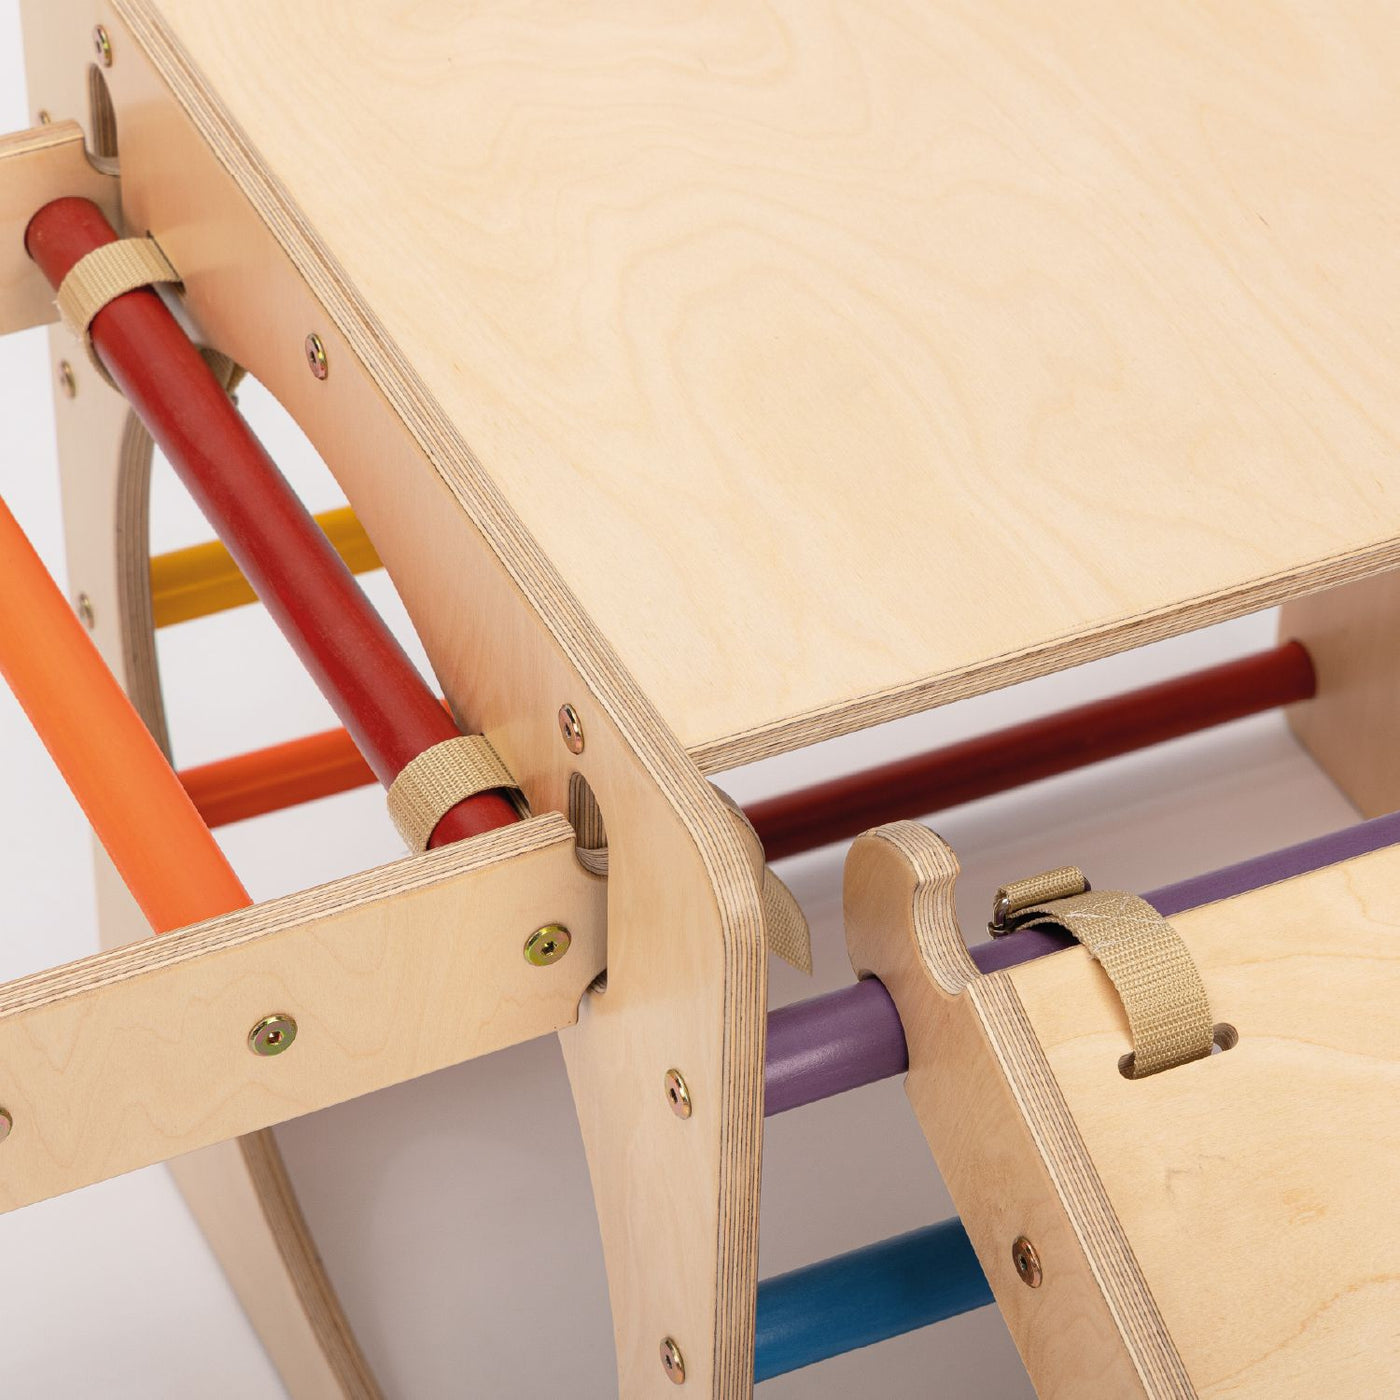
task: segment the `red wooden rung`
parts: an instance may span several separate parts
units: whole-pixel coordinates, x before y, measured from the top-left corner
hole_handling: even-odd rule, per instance
[[[419,754],[458,731],[367,599],[349,571],[260,444],[158,295],[144,289],[120,295],[98,312],[91,325],[91,340],[106,369],[138,414],[327,698],[380,782],[387,786]],[[86,253],[117,238],[96,204],[66,197],[44,206],[27,226],[26,248],[54,287]],[[517,820],[517,812],[503,794],[491,791],[457,804],[440,820],[429,844],[441,846]]]
[[[754,804],[746,810],[771,860],[855,836],[870,827],[947,808],[1269,709],[1311,698],[1317,682],[1306,649],[1297,641],[1123,694],[1082,705],[924,754]]]
[[[1300,642],[1291,643],[1120,695],[1040,718],[926,754],[754,804],[747,809],[771,860],[853,836],[869,827],[931,812],[1313,696],[1315,680],[1310,659]],[[180,777],[210,826],[252,817],[368,783],[372,776],[344,732],[337,729],[184,771]]]

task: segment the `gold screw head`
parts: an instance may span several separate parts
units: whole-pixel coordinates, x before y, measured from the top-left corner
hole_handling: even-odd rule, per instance
[[[92,630],[95,625],[95,610],[90,596],[85,592],[80,592],[76,600],[76,611],[87,629]]]
[[[50,113],[45,109],[40,109],[37,114],[39,125],[46,125],[51,124],[52,120]]]
[[[111,68],[113,61],[113,52],[109,34],[105,27],[99,24],[94,28],[92,37],[95,53],[99,61],[104,68]]]
[[[76,398],[77,384],[75,373],[71,364],[66,360],[60,360],[57,371],[57,379],[60,389],[68,399]]]
[[[685,1364],[682,1352],[673,1338],[665,1337],[661,1342],[659,1350],[661,1363],[666,1374],[673,1384],[682,1385],[686,1378]]]
[[[1023,1283],[1030,1287],[1035,1288],[1040,1286],[1043,1278],[1042,1269],[1038,1254],[1033,1244],[1024,1236],[1018,1236],[1012,1246],[1012,1259],[1018,1275]]]
[[[269,1057],[281,1054],[293,1044],[297,1035],[297,1025],[293,1017],[285,1013],[275,1013],[257,1022],[248,1034],[247,1040],[251,1052],[261,1057]]]
[[[309,333],[305,339],[304,346],[307,363],[314,377],[318,380],[325,381],[328,376],[329,368],[327,355],[320,337],[314,333]]]
[[[532,932],[525,942],[523,950],[525,960],[533,966],[542,967],[552,965],[564,956],[571,944],[571,934],[563,924],[548,924]]]
[[[583,752],[585,745],[583,730],[577,713],[571,704],[566,703],[558,710],[558,722],[560,731],[566,746],[572,754],[578,755]]]
[[[688,1119],[692,1116],[693,1107],[687,1084],[679,1070],[672,1068],[667,1071],[664,1078],[665,1093],[673,1113],[679,1118]]]
[[[0,1143],[2,1143],[7,1139],[11,1132],[13,1127],[13,1118],[10,1112],[6,1109],[0,1107]]]

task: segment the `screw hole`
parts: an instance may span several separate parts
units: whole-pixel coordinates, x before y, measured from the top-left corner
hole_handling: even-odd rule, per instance
[[[1210,1055],[1217,1055],[1232,1049],[1239,1043],[1239,1034],[1236,1028],[1229,1023],[1221,1022],[1214,1025]],[[1118,1064],[1118,1071],[1124,1078],[1134,1079],[1134,1054],[1130,1052],[1120,1057]]]
[[[1211,1054],[1217,1054],[1225,1052],[1235,1047],[1239,1041],[1239,1034],[1236,1028],[1228,1023],[1221,1022],[1214,1025],[1213,1030],[1213,1044]]]

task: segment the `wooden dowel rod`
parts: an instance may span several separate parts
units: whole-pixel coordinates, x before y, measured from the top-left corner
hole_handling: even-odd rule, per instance
[[[248,905],[248,896],[175,774],[6,506],[0,501],[0,586],[7,601],[0,631],[0,670],[154,930],[165,932]]]
[[[374,782],[374,775],[345,729],[333,729],[231,758],[181,770],[179,777],[207,826],[216,827],[361,787]]]
[[[1316,688],[1311,663],[1301,643],[1291,643],[1136,691],[1049,716],[910,759],[754,804],[747,810],[763,840],[769,861],[905,817],[917,817],[974,796],[982,796],[1311,696]],[[187,773],[192,793],[210,825],[256,816],[370,781],[371,776],[348,743],[337,743],[331,731],[224,760]]]
[[[258,597],[221,541],[215,540],[153,556],[150,563],[154,627],[162,628],[256,602]],[[347,506],[316,514],[313,518],[352,574],[362,574],[382,567],[378,556],[351,508]]]
[[[755,1381],[760,1382],[987,1305],[994,1299],[961,1221],[952,1219],[761,1281],[757,1297]]]
[[[458,731],[250,429],[158,295],[143,288],[118,297],[98,312],[91,325],[92,343],[102,362],[173,466],[335,710],[381,783],[387,786],[419,754]],[[84,254],[117,238],[101,211],[88,200],[59,199],[41,208],[28,225],[25,246],[55,289]],[[487,792],[455,805],[439,822],[430,844],[441,845],[516,821],[517,813],[503,793]]]
[[[765,1117],[773,1115],[902,1073],[908,1068],[906,1038],[891,996],[877,980],[873,978],[775,1010],[769,1013],[765,1060]],[[1145,893],[1143,898],[1165,917],[1221,900],[1400,843],[1400,811]],[[992,973],[1052,953],[1074,944],[1070,936],[1039,929],[1026,929],[972,946],[968,954],[981,973]]]
[[[1310,659],[1300,642],[1290,643],[1120,695],[1078,706],[921,755],[760,802],[747,809],[770,861],[852,837],[874,826],[934,812],[1313,696],[1316,683]]]

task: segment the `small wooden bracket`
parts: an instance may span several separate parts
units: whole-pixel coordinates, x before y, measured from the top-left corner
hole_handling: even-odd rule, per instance
[[[51,200],[66,196],[86,197],[99,204],[112,222],[120,223],[119,180],[96,169],[88,159],[81,127],[75,121],[61,121],[0,137],[0,335],[57,321],[52,290],[26,254],[23,235],[33,214]]]
[[[1394,1033],[1400,977],[1400,850],[1388,849],[1172,917],[1202,973],[1214,1010],[1239,1033],[1234,1048],[1139,1080],[1124,1078],[1117,1063],[1129,1046],[1126,1018],[1106,976],[1081,947],[983,977],[965,953],[953,906],[957,859],[934,833],[907,821],[869,832],[855,843],[845,870],[848,943],[857,973],[879,976],[898,1004],[909,1046],[907,1092],[1040,1396],[1158,1397],[1392,1394],[1400,1390],[1400,1338],[1393,1301],[1400,1228],[1386,1186],[1400,1143],[1400,1041]],[[1039,1266],[1034,1287],[1019,1274],[1012,1246],[1029,1239]]]
[[[0,986],[0,1100],[15,1124],[0,1150],[0,1209],[11,1209],[221,1141],[562,1028],[574,1022],[581,994],[605,965],[605,886],[577,865],[572,828],[559,815],[549,815],[170,933]],[[296,1019],[296,1039],[287,1052],[263,1058],[250,1050],[249,1033],[262,1018],[281,1013]],[[546,924],[564,924],[573,938],[566,955],[550,966],[532,966],[522,952],[529,933]]]

